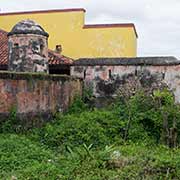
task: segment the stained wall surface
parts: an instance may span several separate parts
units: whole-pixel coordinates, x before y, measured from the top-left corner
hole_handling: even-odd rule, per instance
[[[42,25],[46,32],[48,32],[50,36],[49,39],[49,48],[53,50],[55,49],[55,46],[60,44],[62,45],[63,53],[64,54],[74,59],[85,57],[136,57],[137,53],[137,36],[134,24],[116,24],[94,25],[85,25],[84,21],[85,15],[85,9],[65,9],[67,10],[39,11],[30,12],[22,13],[0,13],[0,28],[5,30],[9,32],[16,23],[22,20],[27,19],[31,19]]]
[[[179,76],[180,68],[180,61],[173,57],[149,57],[147,58],[131,58],[123,59],[119,58],[115,59],[83,59],[77,60],[71,68],[71,75],[78,77],[84,78],[85,86],[89,88],[92,88],[94,96],[101,98],[116,97],[120,93],[129,93],[133,94],[137,90],[142,88],[146,91],[152,91],[156,89],[167,88],[173,92],[175,97],[176,101],[180,103],[180,74]]]
[[[20,73],[4,72],[0,71],[0,114],[6,114],[10,112],[14,107],[17,113],[21,116],[30,116],[30,118],[37,116],[44,116],[46,120],[50,115],[56,112],[62,112],[66,110],[72,102],[75,95],[82,93],[82,81],[78,79],[72,77],[56,75],[49,75],[41,74],[33,73],[35,74],[25,73]]]
[[[9,62],[8,67],[9,71],[26,72],[42,72],[47,73],[49,72],[48,61],[48,52],[47,39],[45,36],[39,35],[28,34],[22,35],[24,34],[20,35],[13,35],[9,36],[8,42],[9,46]]]

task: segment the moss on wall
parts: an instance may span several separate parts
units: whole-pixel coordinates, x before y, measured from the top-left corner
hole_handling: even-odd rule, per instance
[[[0,71],[0,79],[4,79],[21,80],[29,80],[33,79],[40,80],[47,80],[58,81],[58,80],[62,81],[79,80],[80,80],[75,77],[66,75],[54,75],[53,73],[53,75],[42,73],[34,73],[18,72],[2,71]]]

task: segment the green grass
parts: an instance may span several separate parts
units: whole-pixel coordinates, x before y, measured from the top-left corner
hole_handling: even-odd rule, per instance
[[[141,144],[134,144],[132,143],[114,147],[105,147],[100,150],[90,148],[88,151],[83,145],[75,148],[71,151],[67,151],[62,154],[59,153],[55,150],[53,151],[38,142],[31,140],[24,136],[20,135],[7,134],[5,135],[0,135],[0,179],[10,179],[13,177],[17,177],[17,179],[64,179],[89,180],[94,179],[98,180],[103,179],[144,179],[180,179],[180,149],[170,149],[164,146],[152,146]],[[114,151],[118,151],[121,155],[118,159],[122,164],[122,166],[116,169],[108,165],[108,161]],[[123,165],[123,160],[126,160],[126,164]]]
[[[17,177],[21,179],[27,178],[34,179],[39,178],[43,179],[43,178],[47,179],[51,177],[54,177],[56,171],[57,173],[58,171],[58,167],[53,164],[52,164],[48,161],[51,160],[55,157],[55,154],[51,151],[46,148],[41,144],[37,143],[39,142],[34,142],[25,137],[20,135],[10,134],[1,134],[0,137],[0,179],[9,179],[13,176]]]
[[[0,138],[0,179],[5,180],[17,179],[48,180],[56,179],[65,180],[94,180],[145,179],[149,180],[154,179],[180,179],[180,147],[170,148],[159,140],[163,131],[162,125],[163,123],[162,112],[167,111],[168,107],[166,104],[161,107],[157,107],[155,103],[151,99],[141,96],[131,98],[127,103],[120,103],[108,108],[99,110],[95,109],[89,109],[80,99],[73,104],[68,113],[64,114],[57,114],[52,122],[39,129],[33,129],[28,132],[16,133],[16,129],[10,128],[14,121],[15,115],[6,123],[0,127],[1,131]],[[179,127],[179,107],[174,105],[173,108],[176,111],[170,111],[167,116],[169,129],[172,124],[172,119],[176,119],[177,127]],[[128,121],[131,120],[127,135],[125,136]],[[178,139],[177,144],[179,141],[179,128],[178,129]]]

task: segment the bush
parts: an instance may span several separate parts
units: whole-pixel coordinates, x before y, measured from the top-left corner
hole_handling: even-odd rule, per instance
[[[88,105],[81,98],[77,98],[67,114],[57,114],[52,122],[47,124],[42,129],[35,129],[23,135],[18,135],[8,134],[8,127],[11,127],[16,120],[14,115],[3,127],[5,133],[0,135],[0,179],[31,179],[71,179],[75,180],[126,179],[180,179],[180,152],[179,148],[170,149],[170,133],[173,128],[177,128],[177,141],[179,138],[180,130],[180,112],[179,105],[174,104],[174,98],[167,90],[161,91],[156,91],[150,96],[146,96],[143,92],[139,92],[130,98],[125,100],[121,99],[114,105],[105,109],[89,109]],[[162,142],[169,146],[164,146],[160,144]],[[16,132],[12,129],[11,133]]]
[[[124,139],[134,140],[132,141],[142,140],[142,135],[146,140],[149,137],[159,143],[161,142],[171,147],[175,147],[177,144],[180,132],[179,130],[180,122],[180,106],[176,104],[172,95],[169,91],[165,89],[164,91],[158,91],[160,90],[155,91],[152,95],[147,96],[142,92],[138,92],[137,94],[126,100],[122,103],[121,99],[116,105],[117,111],[121,117],[125,122],[125,135]]]
[[[17,132],[21,131],[22,127],[20,124],[20,122],[17,116],[16,110],[17,109],[13,107],[10,111],[7,119],[5,121],[4,120],[0,126],[0,132],[5,133],[10,133]]]
[[[95,110],[90,112],[86,111],[80,114],[76,114],[57,115],[54,124],[49,123],[43,128],[39,132],[39,130],[36,131],[36,135],[33,136],[38,139],[42,142],[48,146],[56,148],[58,147],[63,149],[68,146],[72,147],[81,145],[84,143],[88,145],[93,143],[93,147],[100,148],[110,144],[117,143],[122,143],[121,133],[121,129],[123,125],[122,121],[119,118],[113,111],[101,110]]]
[[[163,133],[166,129],[165,130],[163,126],[164,118],[164,114],[166,113],[168,123],[168,131],[173,125],[172,120],[176,118],[177,126],[178,128],[180,124],[180,113],[179,106],[174,104],[172,97],[168,92],[164,91],[162,94],[157,95],[147,96],[142,92],[140,92],[132,97],[126,102],[120,101],[112,107],[104,109],[98,110],[96,109],[88,111],[86,106],[81,99],[77,99],[72,106],[70,112],[65,114],[57,114],[53,122],[55,123],[48,123],[45,127],[40,130],[36,130],[33,136],[37,140],[43,143],[51,148],[57,148],[61,151],[65,151],[67,146],[71,147],[71,148],[82,145],[84,143],[88,145],[92,143],[94,148],[102,148],[107,145],[116,144],[121,144],[127,140],[130,142],[142,142],[150,144],[151,143],[158,143],[162,142],[163,137]],[[161,108],[160,105],[160,101],[161,99]],[[179,130],[178,133],[179,136]]]

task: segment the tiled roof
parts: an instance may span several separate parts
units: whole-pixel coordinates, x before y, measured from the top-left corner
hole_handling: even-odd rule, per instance
[[[0,66],[7,65],[8,61],[8,43],[7,32],[3,30],[0,29]],[[63,55],[59,54],[54,51],[50,50],[48,50],[49,64],[50,65],[68,65],[72,64],[73,60],[73,59],[70,58]]]
[[[49,65],[61,65],[66,64],[64,65],[72,64],[73,63],[73,59],[70,58],[55,52],[56,51],[48,50],[49,61]]]
[[[0,65],[6,65],[8,60],[8,45],[7,32],[4,32],[6,31],[0,29]]]

